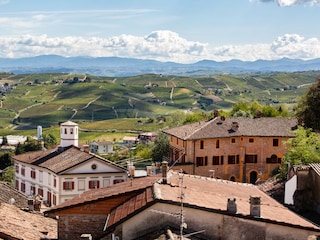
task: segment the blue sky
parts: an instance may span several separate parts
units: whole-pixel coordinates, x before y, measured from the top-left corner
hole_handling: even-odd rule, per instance
[[[318,24],[320,23],[320,0],[90,0],[57,0],[53,1],[35,0],[0,0],[0,57],[25,57],[46,54],[55,54],[65,56],[91,56],[95,57],[112,56],[155,59],[160,61],[193,62],[205,59],[221,61],[233,59],[252,61],[259,59],[278,59],[284,57],[305,59],[320,58],[320,33]]]

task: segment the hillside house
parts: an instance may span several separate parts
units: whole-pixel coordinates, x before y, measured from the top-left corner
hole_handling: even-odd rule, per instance
[[[214,174],[215,177],[233,181],[254,183],[258,180],[265,180],[269,178],[272,172],[281,164],[282,158],[286,150],[285,141],[294,136],[293,130],[297,127],[297,120],[292,118],[231,118],[217,117],[210,120],[198,122],[169,129],[163,131],[170,136],[170,164],[174,165],[173,169],[182,169],[185,173],[204,176],[208,176]]]
[[[127,173],[126,169],[103,158],[89,152],[89,147],[85,146],[82,148],[78,147],[78,124],[68,121],[60,125],[60,147],[53,149],[36,151],[18,155],[12,157],[14,161],[15,173],[15,188],[27,196],[38,195],[42,196],[44,202],[49,206],[54,206],[64,202],[88,190],[107,186],[127,180]]]
[[[113,153],[113,143],[110,141],[96,141],[89,143],[90,151],[90,152],[100,154],[104,154]]]
[[[139,143],[143,143],[154,142],[156,140],[157,134],[158,133],[152,132],[143,132],[145,133],[140,133],[137,138]]]
[[[235,236],[242,236],[238,239],[306,239],[311,235],[320,235],[320,228],[297,215],[261,191],[254,185],[179,173],[175,171],[166,171],[166,165],[162,165],[162,175],[155,175],[118,184],[113,187],[109,187],[88,191],[47,211],[46,214],[52,217],[58,217],[58,236],[59,240],[72,239],[77,239],[84,234],[88,235],[95,239],[121,239],[125,240],[142,239],[155,239],[162,230],[180,233],[188,235],[188,239],[235,239]]]

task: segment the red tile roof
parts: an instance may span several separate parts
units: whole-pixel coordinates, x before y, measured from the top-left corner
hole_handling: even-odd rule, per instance
[[[57,220],[50,218],[45,217],[39,213],[32,213],[21,210],[15,206],[1,202],[0,207],[0,240],[2,235],[5,236],[4,239],[26,239],[30,240],[49,239],[57,239]]]
[[[201,121],[194,123],[172,128],[164,131],[166,133],[177,137],[181,139],[189,140],[194,139],[219,138],[235,136],[261,136],[266,137],[270,136],[275,137],[292,137],[295,135],[292,131],[297,125],[297,119],[293,118],[253,118],[235,117],[230,118],[225,118],[225,120],[221,120],[221,118],[215,118],[211,120]],[[232,129],[232,125],[238,125],[237,131]]]
[[[229,197],[236,197],[237,213],[243,216],[250,216],[250,204],[249,202],[250,196],[261,196],[261,219],[284,224],[300,226],[320,230],[320,228],[306,220],[289,210],[278,202],[257,188],[255,185],[239,183],[229,181],[203,177],[199,176],[181,174],[171,171],[168,174],[168,184],[163,184],[159,181],[154,183],[152,191],[150,187],[147,187],[144,192],[130,199],[126,202],[120,205],[111,211],[110,216],[108,220],[107,227],[114,225],[127,216],[142,208],[148,204],[152,204],[152,202],[162,201],[170,203],[180,203],[181,185],[183,178],[184,205],[190,207],[201,208],[205,210],[210,210],[219,211],[225,214],[227,207],[227,201]]]
[[[46,212],[48,213],[57,212],[62,209],[70,207],[78,206],[79,205],[90,204],[90,202],[100,200],[106,199],[110,197],[131,192],[144,190],[148,187],[153,186],[154,183],[160,179],[161,179],[161,175],[155,175],[147,177],[138,178],[124,182],[115,184],[107,187],[87,191],[77,196],[72,199],[52,208]]]

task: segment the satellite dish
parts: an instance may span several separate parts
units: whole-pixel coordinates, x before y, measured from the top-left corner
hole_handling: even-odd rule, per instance
[[[14,198],[10,198],[9,200],[9,204],[11,204],[11,205],[15,203],[15,199]]]

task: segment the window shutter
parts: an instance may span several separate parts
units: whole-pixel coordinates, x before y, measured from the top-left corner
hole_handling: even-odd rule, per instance
[[[74,188],[74,182],[72,182],[72,191]]]
[[[66,182],[63,182],[63,190],[66,190]]]

